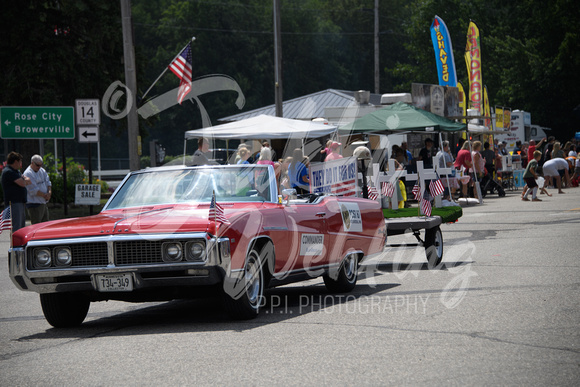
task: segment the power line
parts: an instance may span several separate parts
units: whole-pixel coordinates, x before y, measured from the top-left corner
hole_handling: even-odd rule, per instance
[[[191,27],[161,24],[141,23],[135,22],[134,25],[149,27],[160,27],[174,29],[180,29],[196,31],[219,32],[235,33],[258,34],[265,34],[270,35],[273,31],[256,31],[232,29],[203,28],[199,27]],[[327,35],[331,36],[336,35],[373,35],[373,32],[282,32],[283,35]],[[378,32],[382,35],[389,34],[398,34],[390,30]]]

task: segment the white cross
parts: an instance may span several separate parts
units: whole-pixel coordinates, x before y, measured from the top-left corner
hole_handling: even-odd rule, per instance
[[[393,195],[391,199],[391,203],[398,203],[399,199],[398,198],[396,187],[400,178],[404,177],[408,181],[415,181],[419,180],[420,193],[420,197],[423,197],[424,190],[428,188],[425,181],[429,181],[438,177],[434,169],[426,169],[423,165],[423,161],[417,161],[417,173],[409,173],[405,170],[397,170],[395,166],[395,159],[390,159],[388,163],[389,167],[387,172],[379,172],[379,168],[373,168],[374,170],[373,180],[379,192],[379,197],[381,197],[381,191],[382,183],[387,182],[391,182],[395,187]],[[435,199],[435,207],[441,207],[441,200],[442,196],[438,195]],[[448,174],[452,172],[450,168],[440,168],[439,172]],[[436,159],[434,156],[434,165],[437,166]]]
[[[394,159],[389,159],[388,164],[388,171],[379,173],[379,169],[375,167],[375,171],[377,171],[373,177],[374,182],[380,195],[382,195],[381,191],[382,183],[391,182],[395,187],[393,195],[391,198],[391,203],[398,203],[399,199],[398,198],[397,191],[396,187],[400,178],[405,177],[409,181],[417,181],[417,174],[413,173],[407,173],[407,171],[403,169],[396,170],[395,161]]]

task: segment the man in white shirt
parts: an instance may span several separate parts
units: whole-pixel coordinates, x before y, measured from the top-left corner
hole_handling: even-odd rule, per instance
[[[558,194],[564,194],[564,191],[562,191],[562,183],[561,178],[560,171],[563,171],[564,176],[566,180],[567,186],[570,186],[570,179],[568,170],[569,166],[567,160],[560,158],[555,158],[545,162],[543,166],[543,172],[546,183],[544,186],[545,188],[548,183],[549,177],[556,179],[556,185],[558,189]]]
[[[43,163],[43,158],[39,155],[34,155],[31,159],[31,163],[23,174],[30,179],[31,183],[30,185],[26,186],[27,192],[27,208],[32,224],[48,221],[49,219],[48,208],[47,204],[51,197],[51,182],[47,173],[42,167]]]
[[[443,141],[442,144],[442,150],[439,151],[436,155],[439,165],[440,168],[449,168],[453,167],[453,163],[454,161],[453,157],[450,152],[449,147],[449,141]]]

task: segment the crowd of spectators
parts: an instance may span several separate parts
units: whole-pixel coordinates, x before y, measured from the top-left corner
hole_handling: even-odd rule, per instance
[[[512,152],[508,151],[506,142],[495,139],[492,143],[459,139],[454,152],[449,141],[443,141],[440,148],[436,148],[434,141],[430,138],[424,139],[424,145],[414,157],[406,142],[392,147],[389,157],[395,160],[396,168],[404,168],[411,172],[416,171],[416,161],[423,161],[424,168],[433,168],[433,159],[435,155],[440,168],[453,168],[453,183],[448,187],[452,198],[459,187],[462,197],[472,196],[477,198],[477,190],[473,189],[475,181],[481,181],[486,177],[496,180],[505,172],[502,156],[511,155],[520,161],[525,174],[524,178],[525,182],[531,182],[530,178],[545,177],[545,186],[537,188],[543,193],[547,193],[545,188],[551,186],[558,187],[559,192],[563,193],[562,188],[578,185],[580,178],[580,161],[577,157],[577,144],[569,141],[562,145],[553,137],[543,139],[537,143],[533,140],[522,143],[518,140]],[[292,188],[300,194],[309,192],[308,172],[310,160],[299,147],[293,150],[292,156],[281,159],[276,159],[276,153],[267,141],[262,141],[259,153],[253,155],[248,145],[242,143],[238,148],[234,162],[238,164],[248,164],[252,163],[270,165],[274,168],[281,189]],[[342,144],[329,139],[321,153],[321,161],[329,161],[342,158],[341,152]],[[194,157],[199,163],[209,163],[204,153],[208,151],[208,140],[202,139]],[[525,185],[521,198],[527,198],[526,191],[530,188],[533,200],[537,199],[536,192],[532,192],[535,187]],[[527,169],[530,160],[533,164]],[[554,162],[554,159],[562,160]]]

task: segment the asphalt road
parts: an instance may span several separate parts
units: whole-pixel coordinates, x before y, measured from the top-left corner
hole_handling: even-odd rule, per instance
[[[381,257],[368,261],[361,269],[361,277],[355,290],[347,295],[329,295],[320,279],[269,290],[268,303],[259,318],[246,322],[228,321],[217,299],[139,304],[108,302],[92,304],[86,322],[79,328],[63,330],[51,328],[43,317],[37,294],[17,290],[7,275],[8,236],[3,232],[0,241],[0,386],[127,385],[511,385],[577,385],[580,380],[580,188],[571,188],[540,203],[519,201],[519,192],[509,192],[506,198],[490,197],[481,205],[464,208],[464,215],[457,223],[442,226],[445,244],[444,265],[440,270],[427,270],[423,249],[412,245],[416,240],[411,236],[390,237],[390,243],[408,246],[389,247]]]

